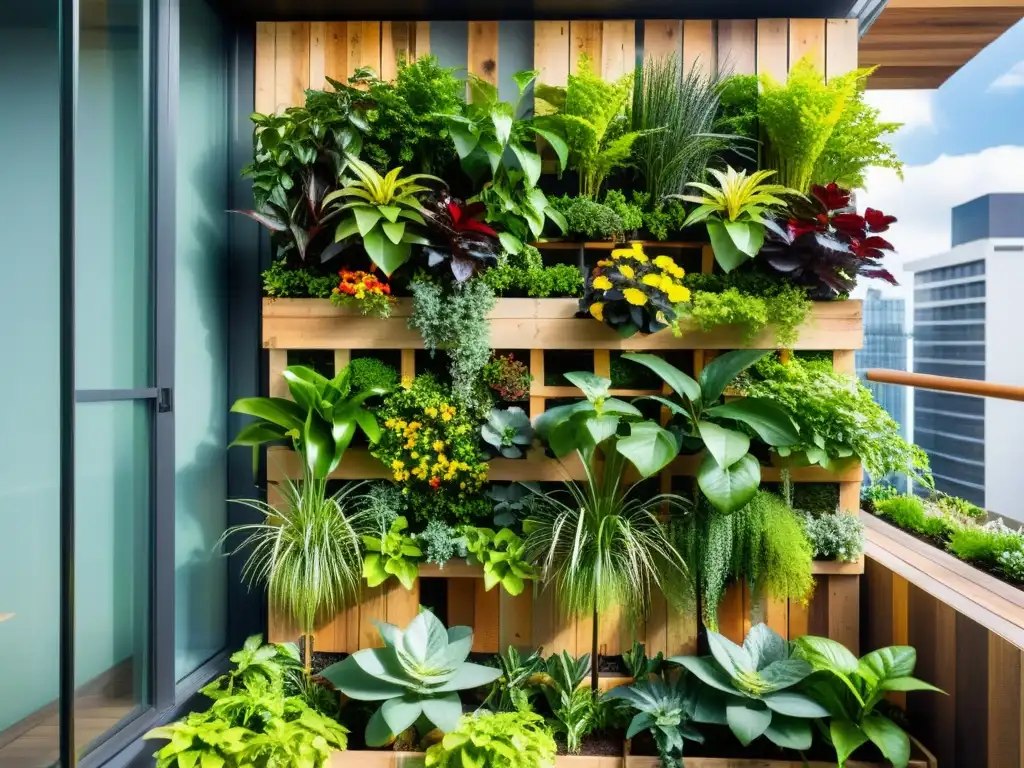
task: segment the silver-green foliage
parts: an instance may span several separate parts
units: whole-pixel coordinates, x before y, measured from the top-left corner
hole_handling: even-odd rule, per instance
[[[421,717],[444,732],[456,731],[462,710],[458,691],[488,685],[500,675],[500,670],[465,661],[472,649],[472,630],[468,627],[447,628],[429,611],[423,611],[403,630],[385,622],[374,622],[384,642],[384,647],[363,649],[324,670],[322,675],[349,698],[361,701],[382,701],[382,705],[374,712],[366,727],[366,743],[370,746],[383,746],[416,723]]]
[[[424,561],[442,566],[457,555],[464,558],[468,555],[465,539],[459,535],[458,530],[437,519],[429,520],[424,530],[415,536],[424,554]]]
[[[805,529],[816,559],[850,562],[858,561],[864,550],[864,527],[858,515],[844,512],[817,515],[807,514],[805,520]]]
[[[529,416],[520,407],[512,406],[506,409],[492,408],[485,423],[481,427],[481,434],[485,443],[503,458],[516,459],[523,457],[523,450],[531,444],[534,433]]]
[[[631,720],[625,737],[630,740],[643,731],[651,731],[655,741],[663,768],[675,768],[684,751],[684,738],[702,744],[704,740],[702,735],[692,724],[696,710],[699,688],[686,674],[678,676],[672,681],[658,679],[638,681],[629,686],[620,686],[608,692],[606,698],[626,701],[636,713]]]
[[[710,629],[707,634],[712,657],[687,656],[673,657],[669,661],[682,665],[703,683],[695,714],[696,722],[726,725],[745,747],[761,735],[780,747],[799,750],[807,750],[812,744],[811,720],[829,716],[829,711],[815,700],[794,688],[812,673],[812,665],[805,660],[793,657],[786,641],[762,623],[751,628],[741,647]]]
[[[244,538],[230,553],[249,552],[242,576],[251,583],[266,583],[271,608],[294,618],[305,634],[312,632],[318,612],[336,613],[359,601],[363,563],[358,530],[361,525],[358,496],[352,496],[360,485],[350,485],[328,495],[326,479],[316,479],[307,468],[303,481],[284,479],[277,487],[283,501],[277,507],[256,499],[239,501],[263,515],[262,522],[231,527],[225,533],[222,542],[240,533]]]

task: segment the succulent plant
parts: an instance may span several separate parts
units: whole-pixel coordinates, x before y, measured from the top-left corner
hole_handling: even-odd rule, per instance
[[[365,734],[366,745],[373,747],[383,746],[422,719],[444,732],[456,731],[463,711],[458,691],[489,685],[500,675],[502,671],[466,661],[472,647],[472,630],[468,627],[453,627],[446,630],[441,621],[429,611],[423,611],[411,621],[404,631],[389,623],[374,622],[384,642],[384,647],[363,649],[326,668],[322,675],[345,695],[354,700],[384,702],[369,719]]]
[[[626,733],[626,738],[630,739],[645,730],[651,730],[663,766],[674,766],[683,755],[684,738],[701,744],[705,739],[692,724],[698,699],[699,685],[686,675],[680,675],[673,681],[664,681],[659,679],[638,681],[632,685],[616,687],[606,694],[606,699],[617,699],[627,702],[636,713],[633,717]]]
[[[524,455],[521,446],[529,446],[532,442],[534,431],[528,415],[521,408],[513,406],[506,409],[493,408],[481,429],[481,433],[486,443],[494,448],[497,453],[506,458],[515,459],[520,458]]]
[[[534,495],[540,493],[540,486],[532,481],[522,483],[512,483],[505,485],[492,485],[486,493],[487,497],[496,502],[494,506],[494,525],[500,527],[509,527],[514,525],[526,515],[522,514],[528,511]]]

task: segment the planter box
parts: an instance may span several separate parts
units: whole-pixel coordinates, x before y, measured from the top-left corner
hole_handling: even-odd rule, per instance
[[[646,336],[638,335],[624,340],[611,328],[591,318],[577,318],[578,303],[577,299],[499,299],[491,315],[492,348],[496,349],[649,350],[684,349],[732,349],[744,346],[766,349],[776,348],[771,329],[766,330],[750,344],[743,345],[739,329],[726,326],[704,333],[690,323],[683,323],[683,336],[677,337],[668,330]],[[423,343],[418,331],[409,328],[407,322],[412,310],[412,299],[399,299],[389,320],[362,316],[356,309],[336,307],[327,299],[263,299],[263,346],[268,349],[336,350],[367,349],[422,349]],[[855,300],[830,302],[815,302],[793,348],[811,350],[854,350],[863,347],[862,302]]]

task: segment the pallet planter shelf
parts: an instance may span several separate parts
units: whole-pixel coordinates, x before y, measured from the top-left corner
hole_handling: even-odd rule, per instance
[[[552,399],[580,397],[576,388],[545,383],[545,360],[564,351],[591,355],[587,368],[609,377],[613,352],[641,350],[691,358],[694,375],[719,351],[745,347],[775,349],[770,329],[745,345],[739,328],[723,327],[708,333],[685,327],[679,337],[668,331],[622,339],[611,329],[589,317],[578,317],[576,299],[512,299],[499,299],[491,315],[492,349],[525,351],[533,379],[526,408],[535,419]],[[270,395],[288,396],[281,373],[287,365],[289,351],[333,351],[335,368],[348,364],[354,353],[399,352],[402,376],[415,376],[424,346],[419,332],[408,327],[412,299],[398,299],[390,319],[366,317],[351,309],[336,307],[329,300],[264,298],[262,344],[269,352]],[[485,592],[478,569],[453,562],[443,569],[423,565],[419,577],[446,580],[449,625],[466,625],[474,628],[474,651],[494,653],[511,645],[528,650],[542,646],[547,654],[565,650],[577,655],[591,648],[592,619],[560,616],[553,591],[528,589],[514,598],[498,588]],[[755,599],[741,584],[729,589],[718,610],[722,632],[739,643],[753,622],[763,621],[786,638],[815,634],[831,637],[856,650],[858,643],[858,599],[863,563],[816,562],[817,588],[809,604]],[[411,592],[394,583],[364,590],[363,602],[337,616],[326,617],[314,635],[314,649],[327,652],[349,652],[380,644],[373,619],[404,626],[417,612],[420,597],[418,580]],[[646,642],[650,652],[660,650],[670,655],[696,652],[697,617],[673,613],[660,595],[651,607],[649,620],[639,625],[610,615],[599,625],[600,654],[617,656],[636,641]],[[853,372],[853,351],[863,343],[860,301],[815,302],[793,349],[833,351],[836,369]],[[584,478],[582,464],[573,456],[560,463],[534,447],[523,460],[495,459],[489,462],[489,480],[500,482],[528,481],[551,482]],[[839,474],[814,467],[793,469],[791,476],[796,483],[838,483],[842,508],[857,509],[862,469],[855,464]],[[386,478],[386,468],[365,449],[351,448],[331,478],[337,480]],[[283,447],[268,451],[268,478],[272,481],[301,474],[295,454]],[[673,478],[695,476],[700,456],[680,456],[660,475],[663,490],[672,487]],[[284,617],[271,616],[270,640],[293,640],[300,634]],[[782,470],[769,466],[761,469],[764,482],[779,482]],[[658,392],[638,389],[612,391],[625,398]]]

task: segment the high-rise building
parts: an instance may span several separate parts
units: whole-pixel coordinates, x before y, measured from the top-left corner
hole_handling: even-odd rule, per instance
[[[1020,355],[1020,286],[1024,276],[1024,194],[989,194],[952,209],[952,249],[905,265],[913,275],[913,368],[914,372],[1021,385],[1024,381],[1024,355]],[[1014,515],[1021,487],[1016,447],[1024,420],[1024,406],[1018,403],[918,389],[914,398],[914,441],[928,452],[938,489],[964,498],[997,513]]]
[[[900,426],[900,435],[907,438],[907,389],[903,387],[866,381],[863,376],[868,369],[879,368],[904,371],[908,369],[908,334],[906,328],[906,300],[902,297],[885,297],[879,290],[869,289],[863,305],[864,331],[864,347],[856,353],[856,373],[870,390],[875,398]],[[907,485],[907,476],[895,476],[884,479],[905,493]]]

